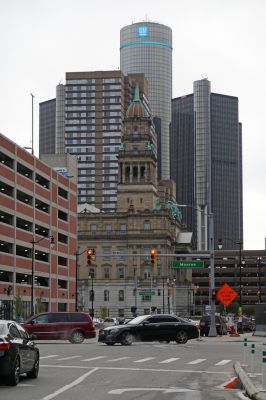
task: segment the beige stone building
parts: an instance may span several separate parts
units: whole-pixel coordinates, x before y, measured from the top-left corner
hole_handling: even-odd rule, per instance
[[[191,235],[182,224],[182,215],[175,203],[175,187],[172,181],[157,181],[157,143],[156,134],[150,113],[140,98],[137,85],[134,98],[127,111],[125,121],[125,131],[123,135],[118,158],[119,169],[117,195],[117,212],[96,212],[86,205],[81,206],[78,215],[78,236],[79,246],[77,258],[78,272],[78,306],[90,311],[99,317],[102,308],[106,307],[109,316],[130,316],[137,309],[137,314],[149,313],[156,308],[157,312],[168,312],[189,313],[193,306],[193,293],[191,283],[191,272],[185,269],[179,270],[170,267],[176,253],[190,252]],[[90,265],[87,265],[87,248],[95,249]],[[150,248],[157,249],[154,265],[150,259]]]

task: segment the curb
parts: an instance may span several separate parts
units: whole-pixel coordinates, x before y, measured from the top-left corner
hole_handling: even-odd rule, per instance
[[[246,391],[250,398],[256,400],[266,400],[266,392],[258,390],[254,384],[253,384],[245,371],[241,366],[239,362],[237,361],[234,365],[234,367],[235,371],[241,382],[241,383]]]

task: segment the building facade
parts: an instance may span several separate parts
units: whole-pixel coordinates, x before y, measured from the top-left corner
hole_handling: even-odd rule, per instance
[[[55,143],[56,121],[56,99],[53,99],[46,101],[39,104],[39,154],[51,154],[55,153]]]
[[[19,304],[23,303],[19,312],[26,318],[31,312],[33,307],[34,312],[45,311],[70,311],[75,309],[75,301],[76,283],[75,254],[77,246],[77,211],[76,184],[68,178],[62,176],[46,164],[30,154],[2,135],[0,135],[0,279],[0,318],[12,318]]]
[[[241,302],[244,311],[246,307],[254,306],[255,304],[266,301],[266,250],[243,250],[240,248],[237,250],[219,250],[215,251],[215,286],[217,291],[226,283],[237,292],[237,296],[234,301],[237,309]],[[205,259],[205,266],[201,268],[193,268],[193,283],[195,298],[195,312],[199,314],[206,312],[206,308],[209,304],[209,261]],[[216,306],[222,308],[221,303],[216,299]],[[240,291],[241,293],[241,301],[240,300]]]
[[[78,214],[79,268],[79,306],[89,310],[95,315],[99,316],[104,307],[110,316],[130,316],[133,309],[141,314],[151,312],[153,308],[160,312],[179,312],[186,313],[191,295],[191,274],[188,270],[179,271],[171,268],[171,259],[175,259],[175,252],[186,252],[190,250],[191,233],[184,231],[177,210],[174,206],[175,187],[172,181],[158,181],[157,176],[156,134],[152,119],[139,97],[138,88],[136,88],[134,99],[126,112],[124,132],[119,150],[118,161],[118,178],[117,209],[116,213],[92,213],[85,208]],[[87,248],[93,249],[95,254],[91,263],[87,266],[86,255]],[[150,248],[155,248],[156,254],[154,265],[150,259]]]
[[[124,120],[125,110],[129,103],[133,91],[137,81],[140,87],[141,97],[148,108],[147,93],[147,83],[142,73],[125,76],[119,71],[95,71],[93,72],[72,72],[66,73],[66,85],[61,84],[57,86],[56,95],[56,111],[55,150],[56,154],[69,153],[77,158],[78,174],[78,204],[88,203],[104,211],[116,211],[118,169],[117,158],[121,138],[124,128]],[[47,102],[40,104],[40,122],[45,120],[45,106]],[[46,131],[42,131],[40,126],[40,133],[46,135]],[[40,142],[45,142],[45,137],[40,138]]]
[[[148,81],[148,85],[149,101],[153,117],[160,119],[161,131],[160,131],[158,147],[158,159],[159,179],[169,179],[170,175],[169,134],[169,129],[171,118],[172,78],[172,30],[166,25],[145,21],[123,27],[120,32],[120,66],[121,70],[124,74],[135,73],[143,73]]]
[[[193,230],[194,248],[205,251],[208,247],[208,182],[211,175],[211,199],[214,218],[214,229],[215,245],[217,249],[218,239],[222,239],[224,249],[238,248],[238,241],[243,242],[243,202],[242,171],[242,131],[238,116],[238,98],[219,94],[211,93],[210,83],[207,79],[194,82],[194,93],[173,99],[172,104],[171,149],[171,178],[176,182],[177,190],[177,203],[189,205],[183,212],[185,222],[190,230]]]

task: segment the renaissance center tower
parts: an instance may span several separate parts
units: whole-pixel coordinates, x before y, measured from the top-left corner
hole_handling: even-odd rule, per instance
[[[158,137],[158,171],[159,179],[170,179],[169,128],[171,120],[172,79],[172,30],[166,26],[158,23],[143,21],[145,22],[136,23],[123,27],[120,32],[120,67],[122,72],[126,74],[133,73],[144,73],[148,81],[148,96],[152,114],[154,118],[155,125]]]

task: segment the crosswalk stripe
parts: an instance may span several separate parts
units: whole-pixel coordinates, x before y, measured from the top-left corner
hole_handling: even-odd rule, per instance
[[[136,363],[140,363],[148,361],[153,359],[156,357],[150,357],[146,358],[134,361]]]
[[[109,362],[114,362],[123,360],[131,358],[129,357],[121,357],[119,358],[107,360]]]
[[[166,359],[166,360],[159,362],[162,363],[168,363],[181,359],[179,358],[169,358],[171,359]]]
[[[82,356],[77,355],[76,356],[72,356],[61,358],[58,359],[58,361],[68,360],[76,358],[80,358]]]
[[[57,357],[59,355],[50,355],[46,356],[41,356],[40,359],[44,359]]]
[[[214,365],[218,366],[222,366],[227,364],[233,360],[222,360]]]
[[[96,357],[87,359],[80,360],[85,362],[97,360],[99,359],[106,358],[106,356],[100,356]]]
[[[198,359],[194,360],[190,362],[186,363],[192,365],[193,365],[201,363],[207,360],[205,359]]]

